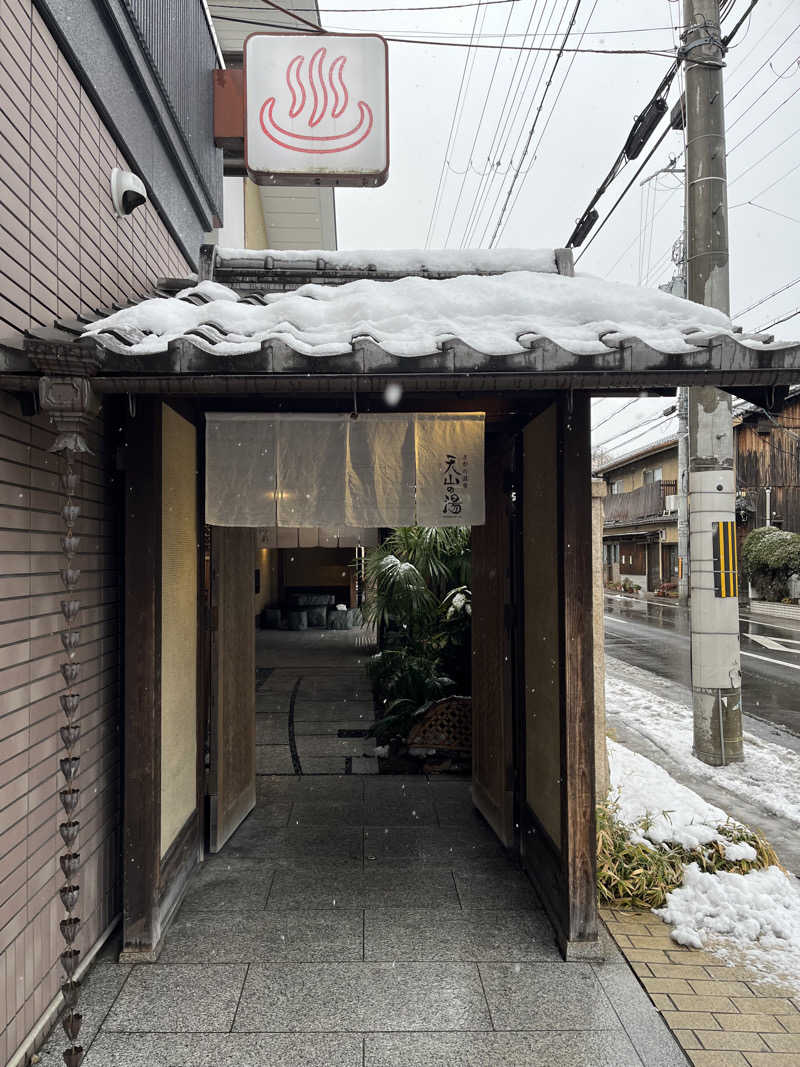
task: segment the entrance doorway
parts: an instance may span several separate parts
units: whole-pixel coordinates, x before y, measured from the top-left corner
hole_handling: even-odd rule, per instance
[[[660,544],[657,542],[650,542],[647,546],[647,592],[655,592],[658,588],[662,581],[661,574],[661,559]]]
[[[503,407],[488,420],[483,471],[486,521],[473,527],[472,632],[472,779],[442,779],[441,792],[468,793],[474,815],[501,853],[505,848],[521,864],[547,912],[562,952],[572,957],[596,943],[593,716],[591,529],[588,396],[541,396],[527,413],[509,414]],[[180,830],[173,848],[144,871],[126,863],[126,878],[138,880],[126,917],[126,932],[143,917],[132,953],[154,958],[206,841],[209,855],[224,858],[250,822],[283,817],[259,811],[259,779],[273,775],[299,780],[322,776],[380,778],[373,739],[361,737],[370,699],[364,668],[375,636],[361,632],[356,589],[343,561],[319,547],[288,549],[260,543],[257,528],[213,526],[197,569],[207,594],[199,614],[198,735],[177,734],[170,760],[185,768],[181,743],[191,742],[198,761],[198,807]],[[159,695],[161,662],[157,655],[130,676],[126,702],[126,821],[139,833],[137,801],[152,808],[151,821],[157,824],[160,795],[140,774],[162,759],[157,703],[143,730],[138,710]],[[161,440],[154,426],[172,421],[164,401],[140,405],[130,437],[141,442],[136,461],[155,483],[165,466],[153,445]],[[154,546],[144,558],[159,582],[164,541],[151,515],[131,507],[127,535],[131,544]],[[126,586],[126,618],[142,618],[143,605],[154,630],[163,629],[163,593],[147,599],[145,576]],[[263,601],[265,589],[280,599],[280,629],[256,631],[256,619],[277,606]],[[325,628],[309,625],[309,614],[325,608]],[[173,506],[169,492],[155,493],[165,514]],[[203,430],[203,411],[193,413],[198,438]],[[129,649],[135,658],[137,633],[129,632]],[[450,833],[438,818],[440,845]],[[326,561],[339,572],[321,574]],[[191,412],[184,408],[183,420],[191,427]],[[279,697],[286,706],[268,708]],[[420,400],[408,394],[409,408]]]

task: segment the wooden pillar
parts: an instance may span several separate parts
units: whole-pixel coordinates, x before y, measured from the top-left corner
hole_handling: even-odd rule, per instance
[[[511,541],[509,481],[514,460],[514,440],[495,434],[487,437],[485,456],[486,522],[472,529],[472,702],[473,718],[472,797],[475,805],[504,844],[511,847],[515,839],[514,816],[513,685],[511,641]]]
[[[125,520],[125,606],[123,854],[123,953],[137,959],[148,955],[161,937],[158,897],[160,868],[161,782],[161,559],[162,444],[161,401],[138,398],[135,417],[127,419],[125,447],[126,481]]]
[[[524,672],[523,751],[519,806],[523,863],[539,890],[566,958],[578,958],[597,954],[594,729],[592,535],[589,421],[589,397],[583,394],[563,394],[523,432],[522,529],[522,600],[522,663],[518,669]]]
[[[564,767],[562,805],[563,858],[567,892],[566,953],[579,954],[581,943],[597,939],[595,793],[592,542],[591,470],[590,453],[590,405],[588,393],[568,394],[559,400],[561,529],[560,560],[563,578],[564,686],[563,695]]]
[[[177,555],[193,569],[197,566],[196,532],[165,523],[166,513],[195,514],[195,501],[174,492],[176,478],[195,479],[196,461],[191,437],[182,452],[174,431],[176,421],[195,429],[158,399],[137,398],[135,413],[127,419],[124,452],[125,482],[124,609],[123,888],[123,962],[151,961],[157,959],[166,927],[179,905],[188,880],[202,856],[202,830],[198,784],[201,756],[195,666],[176,688],[176,634],[185,642],[196,641],[197,589],[175,580]],[[188,751],[195,769],[182,779],[174,771],[177,759]],[[181,728],[176,758],[176,721],[190,724]],[[184,590],[183,600],[175,599],[178,590]]]

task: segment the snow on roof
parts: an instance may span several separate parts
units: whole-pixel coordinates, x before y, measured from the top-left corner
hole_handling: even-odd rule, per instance
[[[189,333],[195,346],[224,356],[258,351],[264,341],[282,342],[303,355],[322,356],[350,354],[354,337],[369,336],[393,356],[422,356],[440,350],[444,341],[457,340],[488,356],[523,352],[536,337],[547,339],[571,354],[604,355],[622,339],[636,338],[663,354],[688,352],[707,337],[731,332],[729,318],[720,312],[653,289],[645,289],[588,276],[569,277],[553,273],[516,271],[494,275],[466,275],[445,279],[405,277],[392,281],[362,279],[339,285],[307,284],[289,292],[272,292],[241,298],[234,290],[206,280],[173,296],[146,300],[91,324],[83,333],[103,343],[105,330],[124,337],[127,352],[144,355],[165,352],[170,342]],[[213,345],[203,338],[203,326],[212,327],[217,336]]]
[[[237,263],[257,264],[269,262],[272,267],[298,268],[324,263],[326,267],[350,270],[372,270],[390,273],[413,273],[423,271],[434,273],[500,273],[523,270],[544,273],[558,273],[555,250],[551,249],[431,250],[402,249],[398,250],[259,250],[216,247],[216,263],[221,266]]]

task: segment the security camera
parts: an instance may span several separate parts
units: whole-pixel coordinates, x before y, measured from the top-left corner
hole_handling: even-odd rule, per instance
[[[147,192],[141,179],[132,173],[115,167],[111,174],[111,192],[114,209],[119,217],[123,217],[132,213],[134,209],[147,202]]]

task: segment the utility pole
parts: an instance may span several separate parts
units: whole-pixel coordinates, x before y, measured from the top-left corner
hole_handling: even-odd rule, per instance
[[[678,586],[679,604],[684,607],[688,606],[689,600],[689,529],[688,462],[689,449],[688,438],[688,420],[689,388],[680,386],[677,390],[678,439],[677,529],[678,537]]]
[[[743,760],[738,599],[731,539],[735,544],[735,487],[731,396],[712,387],[690,387],[688,401],[688,472],[690,540],[691,651],[695,755],[712,766]],[[684,0],[685,45],[686,145],[687,278],[689,299],[729,313],[728,236],[725,135],[722,74],[724,54],[720,31],[719,0]]]

